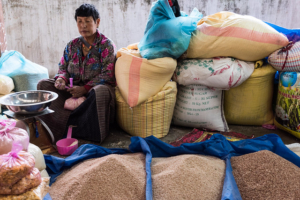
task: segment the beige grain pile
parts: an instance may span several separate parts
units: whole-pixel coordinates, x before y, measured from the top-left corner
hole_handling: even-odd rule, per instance
[[[211,200],[220,200],[225,176],[225,162],[218,158],[209,156],[191,155],[181,155],[179,156],[164,158],[153,158],[152,165],[152,179],[154,200],[180,200],[184,199]]]
[[[145,163],[145,156],[139,153],[137,154],[115,155],[111,155],[100,158],[88,160],[75,166],[68,171],[62,174],[54,184],[50,187],[50,194],[53,200],[96,200],[101,199],[106,200],[113,199],[140,200],[145,199],[146,180]]]
[[[233,174],[236,181],[241,194],[243,200],[248,200],[252,199],[259,200],[284,200],[300,200],[300,168],[290,162],[279,156],[269,151],[264,150],[255,153],[247,154],[243,156],[233,157],[231,160],[233,170]]]

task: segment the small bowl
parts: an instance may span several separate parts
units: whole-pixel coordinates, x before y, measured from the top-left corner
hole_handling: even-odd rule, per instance
[[[36,114],[41,113],[51,105],[51,102],[58,98],[58,94],[54,92],[50,91],[40,90],[32,90],[30,91],[25,91],[14,93],[9,94],[4,96],[0,98],[0,104],[4,105],[11,111],[17,114]]]
[[[58,152],[61,155],[71,155],[78,147],[78,140],[70,137],[72,137],[72,128],[76,126],[69,126],[68,131],[67,138],[59,140],[56,144]]]

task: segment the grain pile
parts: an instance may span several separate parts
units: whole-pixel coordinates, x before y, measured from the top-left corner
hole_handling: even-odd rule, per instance
[[[75,166],[66,172],[62,174],[50,188],[50,194],[53,200],[65,200],[69,199],[76,200],[116,199],[137,200],[145,199],[146,180],[145,163],[145,156],[140,153],[135,154],[117,155],[111,155],[100,158],[88,160]]]
[[[258,200],[264,200],[268,199],[273,200],[279,200],[284,199],[293,200],[300,199],[300,168],[290,162],[279,156],[269,151],[264,150],[255,153],[247,154],[243,156],[233,157],[231,160],[233,170],[233,174],[236,181],[241,194],[243,200],[253,199]]]
[[[153,158],[152,165],[152,172],[153,194],[155,200],[177,200],[187,199],[210,200],[220,200],[221,198],[222,191],[225,174],[225,162],[218,158],[209,156],[189,155],[182,155],[178,156],[165,158]]]

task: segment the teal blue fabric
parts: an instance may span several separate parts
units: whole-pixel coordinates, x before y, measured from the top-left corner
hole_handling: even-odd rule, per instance
[[[179,58],[188,48],[192,32],[196,30],[197,26],[197,23],[203,16],[196,7],[189,16],[182,12],[181,13],[181,17],[175,17],[175,16],[169,4],[168,0],[159,0],[154,2],[151,9],[145,31],[142,39],[138,45],[139,50],[142,57],[148,59],[153,59],[167,57],[171,57],[175,59]]]

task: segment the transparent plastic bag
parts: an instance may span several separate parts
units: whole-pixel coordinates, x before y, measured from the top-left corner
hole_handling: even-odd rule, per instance
[[[22,149],[20,149],[26,151],[28,150],[29,140],[29,136],[27,132],[23,129],[15,127],[16,123],[16,120],[10,119],[0,119],[0,155],[9,153],[11,151],[13,142],[20,142],[21,146],[22,144]]]
[[[8,186],[8,187],[13,185],[32,171],[35,165],[35,160],[33,156],[29,153],[24,151],[21,151],[22,147],[20,143],[14,141],[13,145],[12,150],[10,153],[6,154],[0,156],[0,186]]]
[[[0,200],[43,200],[44,196],[45,197],[49,190],[49,178],[42,178],[42,181],[40,185],[30,190],[25,193],[18,195],[0,195]]]
[[[15,184],[9,187],[0,187],[0,194],[22,194],[31,189],[36,187],[40,185],[42,181],[40,171],[36,168],[34,168],[31,172],[20,180]]]

